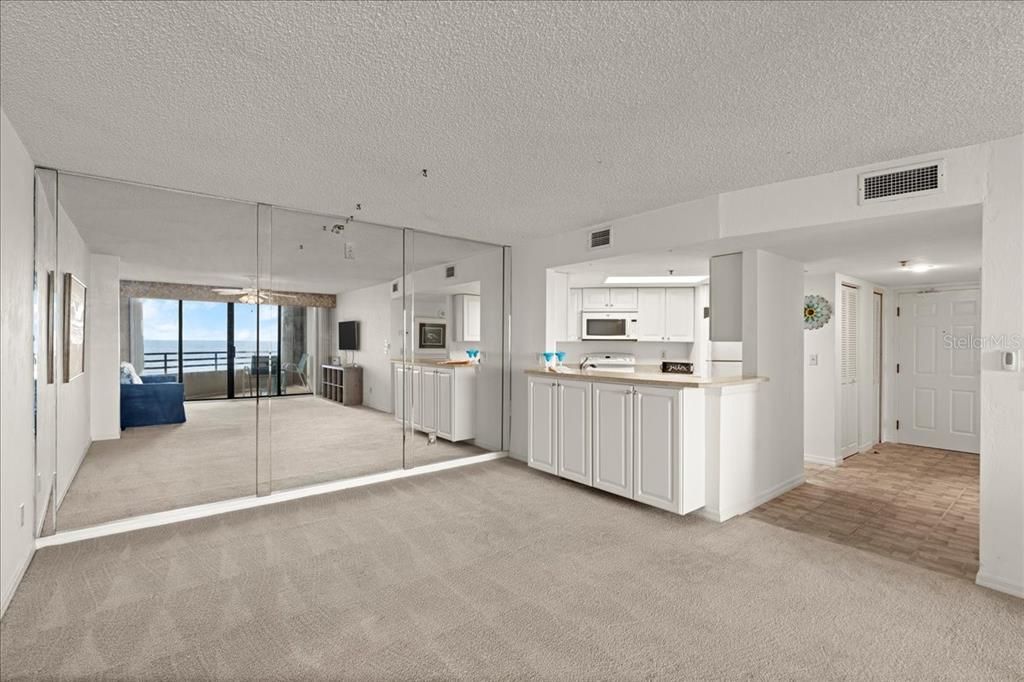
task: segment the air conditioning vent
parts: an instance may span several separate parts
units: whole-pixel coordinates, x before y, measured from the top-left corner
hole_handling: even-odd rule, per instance
[[[611,228],[609,227],[593,231],[589,233],[589,249],[593,249],[606,248],[611,246]]]
[[[944,164],[939,160],[920,164],[859,175],[859,200],[861,204],[920,196],[944,191]]]
[[[450,265],[446,267],[445,274],[445,278],[455,278],[455,265]]]

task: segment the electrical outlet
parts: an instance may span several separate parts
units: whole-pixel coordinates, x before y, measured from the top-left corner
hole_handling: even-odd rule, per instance
[[[809,357],[809,366],[818,366],[818,355],[816,354],[810,354]]]

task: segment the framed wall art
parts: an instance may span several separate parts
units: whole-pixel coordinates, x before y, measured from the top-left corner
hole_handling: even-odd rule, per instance
[[[64,376],[64,383],[70,382],[85,372],[86,307],[87,286],[70,273],[65,273],[64,278],[63,358]]]

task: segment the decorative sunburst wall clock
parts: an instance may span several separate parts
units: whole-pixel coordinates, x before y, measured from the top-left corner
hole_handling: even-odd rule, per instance
[[[814,330],[819,329],[825,326],[831,318],[833,312],[831,303],[827,299],[819,295],[814,294],[805,296],[804,305],[804,328],[807,330]]]

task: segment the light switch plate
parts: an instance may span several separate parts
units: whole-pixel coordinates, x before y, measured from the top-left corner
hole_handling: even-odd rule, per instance
[[[809,366],[818,366],[818,355],[816,354],[810,354],[809,357]]]

